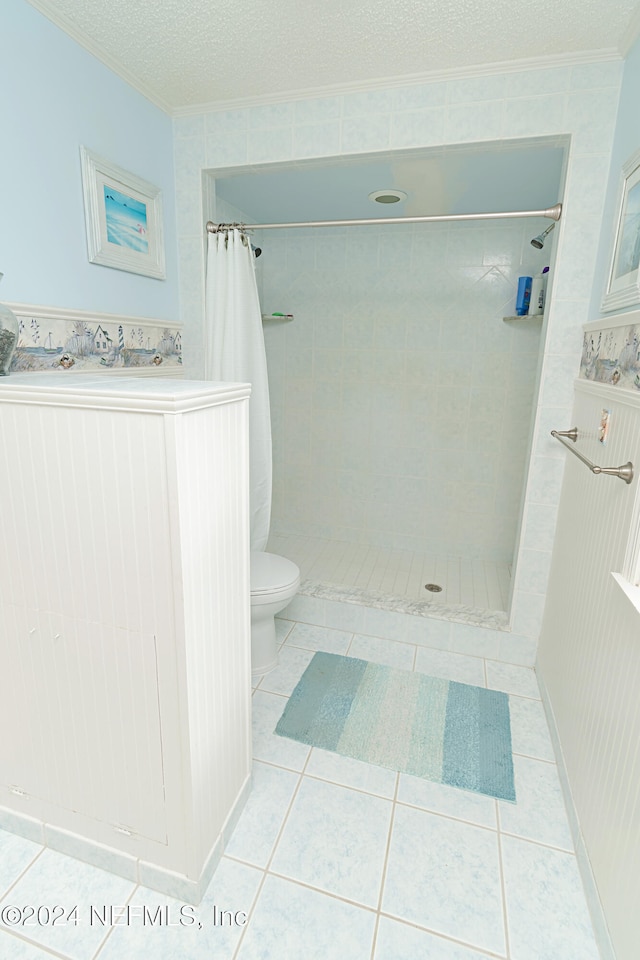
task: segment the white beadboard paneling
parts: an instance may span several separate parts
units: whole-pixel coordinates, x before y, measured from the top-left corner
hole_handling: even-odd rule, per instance
[[[577,388],[571,426],[576,425],[582,437],[577,444],[582,453],[600,465],[617,465],[633,460],[637,474],[631,486],[611,476],[595,475],[568,452],[544,619],[540,641],[538,663],[554,713],[576,811],[617,955],[622,960],[632,960],[637,954],[637,906],[640,896],[640,843],[636,813],[640,807],[640,617],[610,575],[622,569],[640,468],[640,396],[613,397],[609,389],[582,382]],[[608,439],[604,447],[596,438],[602,407],[612,411]]]
[[[157,520],[166,510],[166,486],[164,482],[162,420],[141,413],[115,419],[95,410],[19,404],[2,408],[2,431],[11,446],[7,452],[13,479],[4,501],[10,506],[14,537],[5,558],[14,597],[30,607],[36,594],[39,608],[78,618],[135,630],[153,630],[167,613],[164,602],[158,609],[157,598],[168,595],[170,570],[167,566],[169,543],[167,526]],[[157,565],[145,563],[147,557],[157,557]]]
[[[28,608],[14,608],[5,612],[2,648],[0,712],[2,728],[17,731],[11,742],[3,742],[0,767],[4,784],[17,786],[33,796],[92,818],[120,825],[139,835],[166,843],[160,717],[157,694],[155,638]]]
[[[4,495],[0,531],[0,724],[14,733],[0,744],[0,803],[17,814],[37,819],[77,840],[77,846],[107,863],[133,857],[161,889],[200,891],[224,845],[224,833],[246,795],[250,772],[250,650],[247,385],[90,376],[61,380],[57,374],[13,376],[0,386],[0,485]]]
[[[190,762],[194,785],[194,812],[197,851],[209,850],[221,830],[228,812],[248,776],[251,759],[250,736],[250,597],[249,574],[247,400],[220,408],[203,410],[182,418],[177,426],[176,464],[180,517],[181,558],[183,579],[185,633],[190,639],[186,659],[186,679],[189,695]],[[204,864],[194,864],[198,871]]]

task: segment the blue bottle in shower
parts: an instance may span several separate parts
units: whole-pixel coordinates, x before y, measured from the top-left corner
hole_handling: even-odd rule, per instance
[[[531,293],[532,281],[532,277],[528,276],[521,276],[518,280],[518,284],[516,302],[516,315],[523,316],[527,314],[529,308]]]

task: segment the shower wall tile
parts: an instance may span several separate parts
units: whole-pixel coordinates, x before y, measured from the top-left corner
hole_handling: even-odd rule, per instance
[[[567,89],[570,80],[571,68],[567,67],[559,67],[534,70],[529,70],[512,73],[506,76],[505,91],[505,96],[509,98],[522,97],[529,98],[534,90],[538,95],[558,93]]]
[[[294,122],[298,124],[317,123],[334,119],[339,118],[342,112],[342,97],[328,97],[321,98],[295,101],[294,106]]]
[[[442,105],[445,101],[447,85],[444,81],[426,84],[419,84],[395,88],[392,92],[391,108],[393,112],[398,112]]]
[[[312,234],[297,242],[294,269],[271,284],[268,271],[264,278],[265,304],[278,301],[297,316],[292,324],[277,329],[285,338],[286,365],[271,370],[271,382],[283,379],[285,386],[277,391],[291,412],[284,420],[283,469],[285,476],[311,456],[314,466],[305,484],[293,483],[290,501],[273,509],[273,531],[289,527],[294,503],[301,534],[314,535],[321,526],[332,539],[344,536],[348,527],[368,542],[426,549],[445,555],[470,554],[500,560],[512,558],[526,453],[525,442],[511,442],[511,434],[526,437],[531,413],[539,332],[523,327],[517,332],[502,321],[500,297],[481,322],[473,299],[474,285],[491,271],[484,266],[485,230],[452,224],[433,250],[427,271],[399,275],[402,260],[411,260],[415,241],[424,249],[425,229],[382,236],[365,228],[332,239]],[[499,274],[509,311],[515,294],[515,277],[520,268],[523,226],[514,231],[510,224],[503,243],[504,259],[514,263],[514,280]],[[446,321],[432,305],[431,290],[445,272],[454,288],[466,280],[466,291],[457,302],[449,301]],[[368,266],[356,276],[341,263],[355,245],[367,254]],[[322,282],[320,309],[315,305],[313,278],[322,277],[331,257],[333,284]],[[292,305],[300,275],[307,277],[308,293]],[[398,271],[380,271],[378,256],[398,262]],[[311,397],[311,447],[302,436]],[[536,270],[544,256],[530,249],[527,269]],[[308,350],[288,345],[313,340],[312,360]],[[268,356],[272,355],[270,328],[265,326]],[[495,249],[498,234],[493,228],[490,240]],[[331,470],[341,479],[335,490]],[[450,482],[462,470],[465,479]],[[346,290],[341,284],[341,276],[349,278]],[[359,486],[347,478],[360,477]]]
[[[579,368],[579,358],[548,354],[545,359],[544,368],[544,379],[540,399],[544,405],[572,408],[573,380],[578,376]]]
[[[339,152],[340,144],[340,120],[332,120],[325,122],[317,123],[297,124],[294,130],[293,150],[296,157],[302,158],[326,156],[333,156]]]
[[[224,137],[234,133],[246,131],[249,123],[249,116],[246,110],[238,109],[240,110],[218,111],[209,113],[204,116],[205,126],[205,132],[207,135],[216,136],[222,140]]]
[[[516,589],[513,596],[518,600],[513,614],[511,626],[514,632],[520,635],[536,639],[539,635],[544,610],[545,596],[541,595],[528,593]]]
[[[566,115],[571,118],[573,133],[573,146],[577,155],[601,152],[602,140],[612,139],[615,126],[619,94],[617,86],[594,90],[588,90],[572,93],[567,97]]]
[[[392,108],[393,91],[382,89],[343,95],[343,114],[345,117],[352,116],[358,116],[373,115],[383,113],[388,113]]]
[[[571,89],[594,89],[606,87],[614,87],[618,90],[622,75],[624,64],[623,59],[606,62],[598,62],[577,66],[572,69],[570,85]]]
[[[529,475],[529,487],[528,494],[531,502],[545,504],[552,504],[557,503],[561,489],[564,465],[563,461],[553,458],[535,456],[532,460]]]
[[[466,266],[477,269],[478,275],[473,279],[478,279],[488,272],[483,264],[478,265],[479,249],[479,244],[483,244],[484,238],[484,226],[482,221],[470,224],[462,224],[459,229],[449,230],[447,238],[446,251],[447,261],[452,272]],[[504,250],[504,240],[502,246]]]
[[[506,79],[505,75],[497,74],[493,75],[482,76],[466,79],[452,80],[447,83],[446,97],[448,103],[467,103],[478,101],[502,99],[505,94],[505,85]]]
[[[346,237],[342,235],[334,236],[325,234],[317,237],[315,243],[315,265],[319,288],[321,295],[321,301],[324,307],[324,290],[344,274],[344,260],[347,244]]]
[[[203,136],[176,138],[174,142],[174,160],[176,171],[175,181],[176,193],[176,220],[179,237],[190,236],[200,236],[202,232],[202,204],[200,196],[193,193],[191,186],[192,182],[199,177],[201,171],[205,165],[205,145]]]
[[[344,351],[336,348],[314,347],[313,354],[313,368],[316,387],[321,387],[326,394],[330,389],[334,396],[338,393],[335,386],[340,380],[343,371]]]
[[[450,105],[446,110],[445,133],[445,142],[456,143],[500,139],[503,132],[503,121],[504,105],[502,100],[489,100],[472,103],[458,103]]]
[[[579,190],[571,183],[567,187],[568,203],[574,204],[578,207],[571,222],[564,225],[563,239],[574,246],[580,258],[575,264],[558,266],[556,294],[559,299],[574,299],[584,297],[585,289],[589,291],[589,282],[593,275],[595,254],[598,245],[593,241],[594,228],[600,221],[599,217],[586,214],[582,209]]]
[[[389,145],[390,119],[390,114],[379,114],[374,112],[363,117],[356,116],[344,118],[342,122],[342,148],[344,152],[357,153],[373,150],[387,149]]]
[[[507,100],[505,105],[504,128],[509,137],[540,135],[545,135],[564,132],[564,122],[566,98],[565,94],[557,94]]]
[[[204,360],[203,356],[204,332],[203,316],[204,306],[204,289],[201,268],[204,258],[202,237],[197,238],[186,236],[178,240],[178,259],[181,306],[181,321],[190,329],[190,336],[184,338],[183,349],[183,361],[186,376],[197,379],[204,377]]]
[[[549,575],[551,552],[531,549],[523,549],[518,568],[518,582],[524,592],[528,593],[544,595],[546,592]]]
[[[576,158],[572,166],[571,175],[567,178],[566,189],[568,195],[579,198],[579,209],[575,212],[581,217],[601,217],[605,200],[599,187],[607,180],[609,164],[606,156],[596,158],[580,156]]]
[[[552,430],[562,430],[570,428],[569,418],[572,413],[572,404],[553,406],[539,406],[537,414],[536,434],[532,453],[559,459],[564,463],[566,459],[566,455],[562,445],[550,435]]]
[[[204,114],[194,116],[175,117],[173,121],[173,128],[174,138],[204,136]]]
[[[313,323],[313,343],[314,349],[332,350],[336,351],[342,349],[343,337],[343,318],[340,312],[327,312],[317,321]]]
[[[293,133],[292,126],[282,126],[263,129],[262,127],[250,128],[248,138],[247,159],[249,163],[264,163],[290,160],[293,156]]]
[[[485,246],[483,264],[487,266],[497,266],[507,271],[518,265],[513,263],[511,245],[505,250],[505,237],[510,236],[514,242],[522,238],[522,233],[518,223],[499,222],[495,223],[489,222],[484,225]],[[533,218],[529,223],[531,234],[541,231],[545,225],[543,218],[539,220]],[[536,230],[539,224],[541,230]]]
[[[527,549],[547,551],[552,551],[557,511],[557,504],[545,504],[529,503],[527,509],[523,525],[523,547]]]
[[[422,146],[440,143],[444,140],[445,106],[439,106],[428,108],[397,113],[391,116],[390,144],[391,148],[400,148]]]
[[[246,131],[234,131],[222,134],[218,133],[208,134],[206,138],[206,148],[207,166],[233,166],[246,163],[248,155],[248,136]]]
[[[290,378],[311,378],[313,369],[313,350],[305,348],[290,347],[287,344],[285,366],[286,376]]]
[[[280,102],[276,103],[257,106],[249,108],[248,117],[248,125],[251,130],[261,130],[276,127],[280,127],[293,123],[294,111],[294,104],[290,102]]]

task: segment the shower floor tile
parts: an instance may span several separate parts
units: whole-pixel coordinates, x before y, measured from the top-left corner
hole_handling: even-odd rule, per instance
[[[381,548],[363,544],[296,535],[273,533],[269,539],[268,550],[289,558],[300,567],[302,579],[327,583],[411,600],[463,606],[492,611],[506,611],[509,599],[511,564],[479,559],[469,560],[457,557],[437,557],[407,550]],[[427,583],[441,585],[442,591],[432,593],[424,588]]]

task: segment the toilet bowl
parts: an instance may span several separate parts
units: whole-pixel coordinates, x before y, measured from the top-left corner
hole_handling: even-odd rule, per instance
[[[275,622],[275,615],[285,608],[297,592],[300,582],[300,572],[296,564],[285,558],[274,554],[263,552],[251,552],[250,557],[251,627],[251,649],[252,675],[259,676],[264,675],[276,666],[278,661]]]

